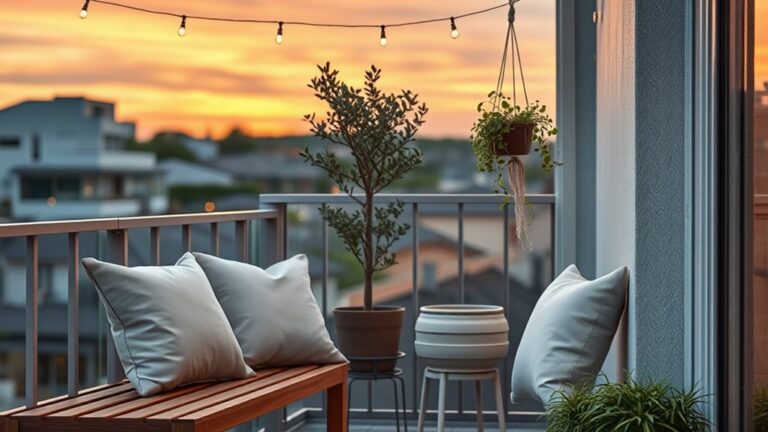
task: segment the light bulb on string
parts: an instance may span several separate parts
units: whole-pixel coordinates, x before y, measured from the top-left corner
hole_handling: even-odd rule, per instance
[[[85,19],[88,15],[88,9],[90,0],[85,0],[83,7],[82,7],[80,12],[79,15],[81,19]]]
[[[185,36],[187,31],[186,30],[186,15],[184,15],[183,14],[182,19],[180,26],[178,30],[178,35],[181,37]]]
[[[275,42],[278,44],[282,44],[284,38],[283,37],[283,23],[281,20],[278,24],[277,35],[276,33]]]
[[[380,45],[383,47],[387,46],[388,42],[388,40],[386,34],[385,27],[383,24],[381,27],[380,41]]]
[[[450,20],[451,26],[451,32],[450,34],[453,39],[457,39],[459,36],[459,32],[455,23],[455,18],[451,16]]]

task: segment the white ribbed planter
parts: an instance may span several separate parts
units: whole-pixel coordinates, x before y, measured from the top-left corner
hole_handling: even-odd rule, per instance
[[[499,306],[475,305],[436,305],[420,307],[421,312],[415,326],[416,334],[415,347],[416,353],[427,367],[445,369],[488,369],[496,367],[506,355],[509,347],[508,336],[509,327],[505,317],[503,308]]]

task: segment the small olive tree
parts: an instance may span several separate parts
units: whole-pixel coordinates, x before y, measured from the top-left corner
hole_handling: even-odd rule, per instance
[[[405,206],[400,200],[376,207],[373,201],[376,194],[422,163],[422,152],[410,145],[428,110],[425,104],[419,104],[418,95],[406,90],[396,93],[384,93],[377,86],[382,71],[373,65],[366,73],[363,88],[355,88],[338,79],[338,70],[333,70],[328,62],[324,66],[318,65],[320,75],[312,79],[308,86],[314,90],[316,97],[329,105],[324,119],[320,120],[313,114],[303,117],[311,126],[310,130],[314,135],[332,143],[349,148],[352,163],[341,159],[329,149],[314,153],[307,147],[302,154],[306,161],[325,170],[333,182],[358,205],[354,210],[323,205],[320,213],[362,265],[364,273],[364,309],[373,310],[372,287],[374,274],[395,264],[395,254],[389,250],[399,238],[407,233],[410,226],[398,220]]]

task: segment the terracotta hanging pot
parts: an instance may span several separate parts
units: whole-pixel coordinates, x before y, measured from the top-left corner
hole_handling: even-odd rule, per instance
[[[531,123],[516,123],[514,122],[510,124],[510,131],[506,133],[502,136],[502,142],[498,144],[494,149],[494,153],[498,156],[521,156],[528,155],[531,150],[533,138],[533,132],[535,125]]]

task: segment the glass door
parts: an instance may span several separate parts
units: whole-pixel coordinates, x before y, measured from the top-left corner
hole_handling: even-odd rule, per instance
[[[753,58],[752,64],[754,80],[754,94],[752,146],[752,162],[753,172],[747,174],[753,177],[753,210],[752,215],[753,237],[752,254],[753,264],[752,287],[752,400],[752,413],[755,431],[768,431],[768,0],[755,0],[754,11],[754,48],[751,54]]]

